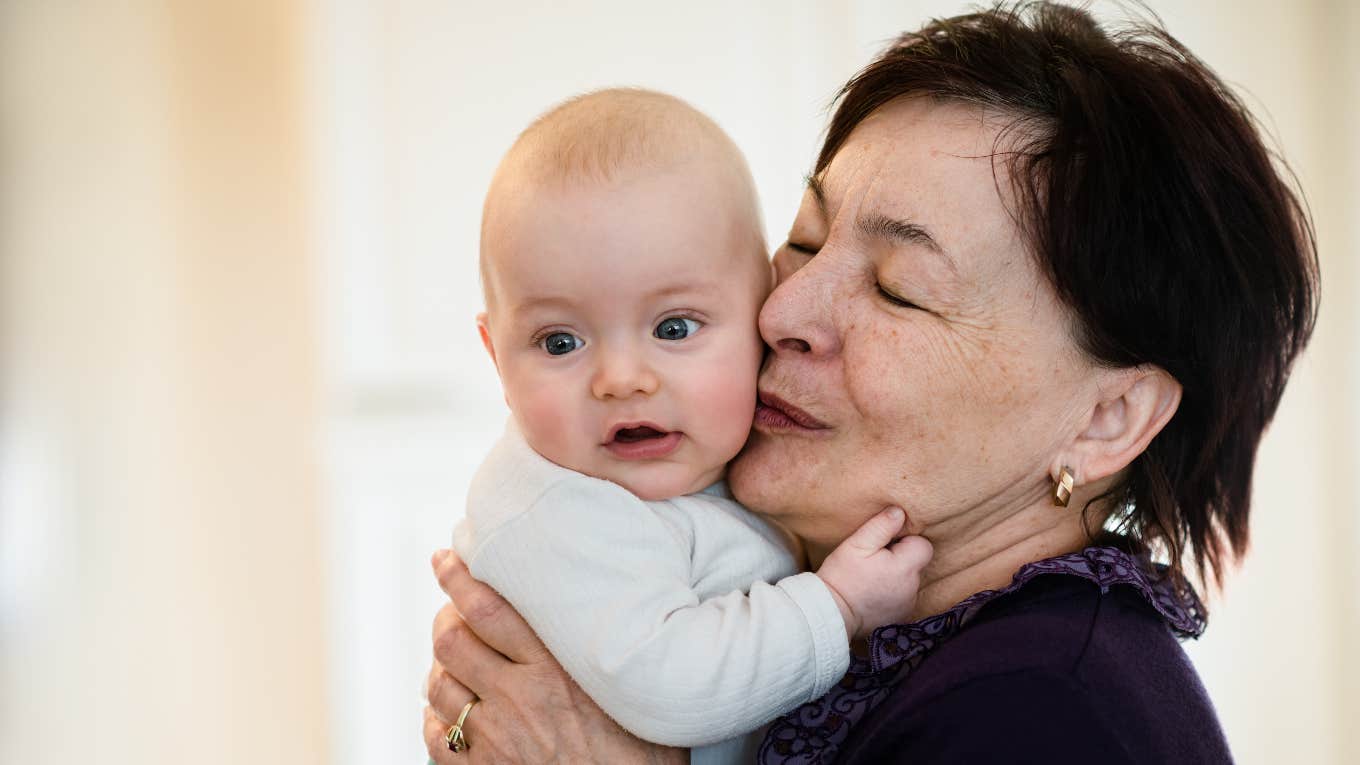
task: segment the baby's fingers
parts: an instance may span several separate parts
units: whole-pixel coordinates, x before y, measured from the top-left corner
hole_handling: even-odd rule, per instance
[[[902,529],[906,516],[902,508],[890,507],[869,519],[842,543],[860,552],[871,553],[886,548]]]
[[[930,562],[933,555],[933,547],[930,542],[921,536],[907,536],[898,541],[889,548],[895,562],[909,571],[917,572]]]

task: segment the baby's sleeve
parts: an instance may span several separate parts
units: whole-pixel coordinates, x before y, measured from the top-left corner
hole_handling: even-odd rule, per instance
[[[582,477],[579,481],[561,481],[545,491],[529,509],[479,536],[464,555],[473,575],[496,589],[525,617],[566,670],[605,711],[636,736],[662,744],[695,748],[754,730],[794,707],[823,695],[848,667],[848,641],[839,611],[825,584],[811,572],[788,577],[774,584],[755,582],[747,595],[737,591],[701,602],[692,585],[690,540],[645,503],[615,484]]]

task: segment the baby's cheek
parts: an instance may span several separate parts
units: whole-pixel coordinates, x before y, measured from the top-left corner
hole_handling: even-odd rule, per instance
[[[701,376],[702,383],[698,391],[694,405],[702,418],[709,433],[708,438],[718,447],[734,456],[748,438],[754,413],[756,398],[756,373],[753,368],[748,375],[744,370],[736,374],[732,364],[712,368]]]
[[[548,385],[528,385],[520,388],[511,405],[515,407],[516,421],[529,444],[540,454],[557,464],[580,470],[578,465],[580,448],[575,444],[572,414],[579,409],[579,405],[574,407],[557,394],[562,388]]]

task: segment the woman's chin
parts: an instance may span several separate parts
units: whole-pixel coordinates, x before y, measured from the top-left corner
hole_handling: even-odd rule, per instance
[[[748,509],[761,514],[783,518],[792,509],[805,506],[811,497],[809,477],[802,460],[781,453],[778,443],[769,437],[758,433],[753,433],[745,448],[728,467],[728,485],[735,498]]]
[[[775,476],[765,467],[760,452],[764,451],[762,443],[763,435],[753,431],[742,451],[729,463],[727,477],[729,488],[735,498],[745,507],[756,512],[765,512],[764,508],[768,506],[763,501],[771,484],[775,482]]]

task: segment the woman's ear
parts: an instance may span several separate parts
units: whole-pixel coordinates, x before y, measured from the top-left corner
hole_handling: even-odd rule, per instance
[[[1111,370],[1110,376],[1101,382],[1099,399],[1093,408],[1087,426],[1064,452],[1062,464],[1053,465],[1052,474],[1057,475],[1062,466],[1072,469],[1080,485],[1102,480],[1123,470],[1147,448],[1153,438],[1164,428],[1176,411],[1181,400],[1182,386],[1170,374],[1156,366],[1142,366],[1120,370]]]
[[[480,337],[483,345],[499,373],[499,368],[496,362],[496,356],[494,347],[489,330],[488,317],[486,312],[481,312],[476,316],[476,321]]]

